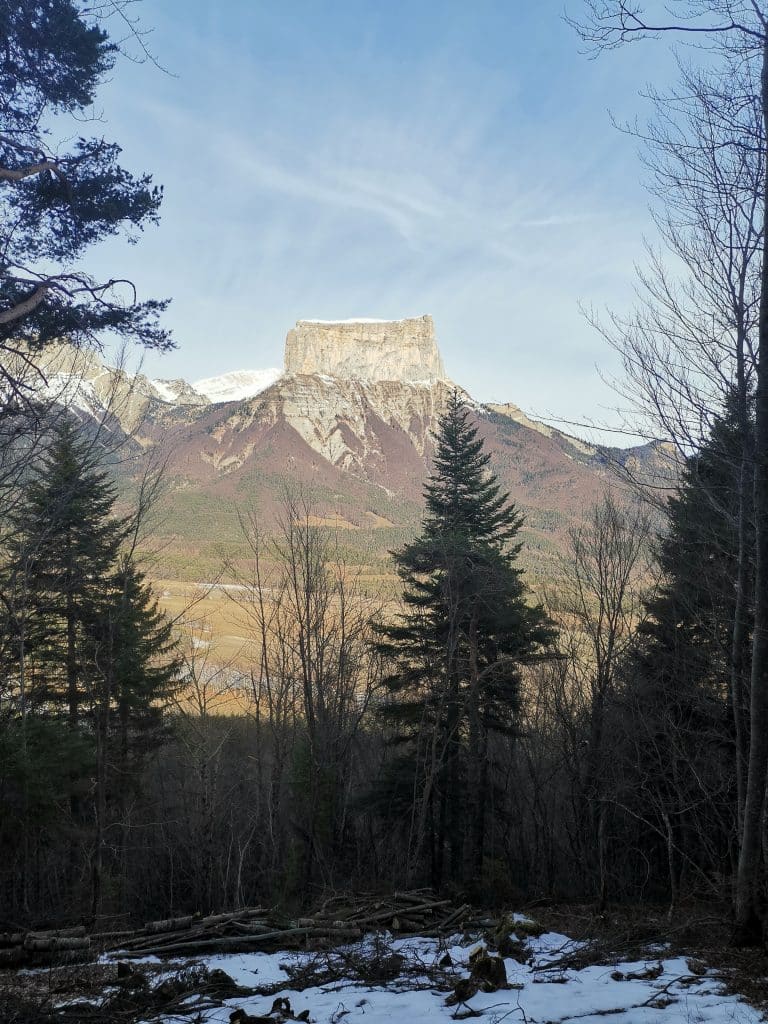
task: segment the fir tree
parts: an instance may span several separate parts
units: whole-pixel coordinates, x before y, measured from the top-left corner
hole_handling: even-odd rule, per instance
[[[147,754],[162,740],[162,713],[178,688],[181,665],[172,633],[172,625],[161,610],[144,575],[129,558],[119,560],[106,582],[107,596],[93,625],[94,660],[98,670],[94,677],[91,695],[91,715],[96,752],[95,831],[92,870],[92,912],[97,914],[101,904],[104,873],[107,867],[105,835],[108,824],[128,825],[129,796],[137,790],[140,776]],[[123,876],[126,828],[119,827],[120,844],[112,844],[119,875]]]
[[[736,412],[727,408],[698,452],[688,460],[676,493],[668,500],[668,526],[657,550],[661,581],[646,606],[648,615],[640,631],[642,641],[640,655],[647,668],[670,692],[693,686],[707,689],[727,702],[727,685],[735,609],[734,584],[738,554],[737,522],[740,454],[743,443]],[[747,612],[748,626],[743,641],[747,677],[752,616]],[[750,529],[747,539],[748,565],[753,562],[754,534]]]
[[[20,669],[25,670],[27,700],[66,715],[70,728],[76,729],[82,720],[83,706],[95,672],[93,628],[108,600],[109,579],[128,525],[114,514],[115,490],[106,472],[100,468],[96,447],[78,433],[77,425],[67,417],[56,425],[48,452],[33,469],[19,508],[13,512],[13,538],[8,547],[16,607],[15,638]]]
[[[121,555],[130,522],[115,513],[115,487],[99,463],[98,451],[70,419],[56,425],[47,455],[33,468],[19,508],[14,513],[14,535],[2,575],[3,618],[13,640],[2,650],[22,735],[36,735],[30,720],[64,723],[73,741],[61,748],[74,750],[73,760],[58,767],[70,777],[72,823],[82,832],[88,819],[95,821],[95,835],[91,836],[92,908],[95,913],[101,904],[106,824],[123,822],[129,793],[136,783],[146,754],[160,738],[162,711],[177,684],[179,665],[169,622],[158,607],[146,579],[131,559]],[[90,747],[91,765],[84,772],[83,745]],[[93,797],[93,814],[86,817],[86,792]]]
[[[752,608],[746,609],[741,653],[732,647],[736,597],[734,582],[737,574],[739,473],[743,439],[737,411],[727,408],[697,453],[687,461],[678,489],[668,502],[668,527],[658,546],[660,582],[646,604],[647,617],[639,628],[636,647],[625,669],[625,679],[617,710],[617,733],[627,745],[628,803],[639,820],[653,820],[652,834],[667,836],[667,848],[655,854],[670,861],[670,888],[674,899],[684,865],[695,865],[701,872],[720,872],[738,821],[734,721],[729,677],[735,652],[747,685],[752,624]],[[747,564],[753,566],[754,533],[751,528],[747,537]]]
[[[393,667],[386,681],[390,696],[381,710],[392,729],[391,742],[400,749],[380,795],[407,813],[416,857],[428,848],[433,882],[439,886],[448,873],[454,881],[480,880],[487,828],[486,797],[490,786],[489,735],[513,735],[517,723],[521,666],[544,655],[552,632],[541,609],[528,606],[521,570],[515,564],[521,547],[517,537],[523,520],[489,469],[490,458],[457,391],[452,393],[435,438],[434,469],[425,487],[425,511],[421,535],[394,555],[403,590],[404,612],[396,622],[379,628],[379,649]]]
[[[112,580],[114,598],[107,607],[97,630],[100,662],[109,669],[110,696],[114,711],[115,754],[113,759],[117,776],[115,787],[122,799],[136,782],[147,754],[161,741],[163,733],[162,712],[178,690],[181,664],[171,622],[162,610],[144,574],[130,558],[123,558],[118,565]]]

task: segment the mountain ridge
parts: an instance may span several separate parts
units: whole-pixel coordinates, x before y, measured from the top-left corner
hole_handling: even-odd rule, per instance
[[[92,353],[76,353],[60,345],[45,356],[48,377],[64,381],[67,358],[71,363],[71,396],[83,415],[97,416],[99,403],[144,452],[162,452],[167,462],[166,524],[161,535],[165,575],[209,578],[217,559],[245,559],[245,544],[237,536],[238,509],[257,509],[268,530],[278,521],[281,495],[288,483],[313,492],[319,522],[334,522],[344,534],[344,546],[353,559],[385,572],[389,551],[414,532],[421,516],[423,484],[431,464],[433,433],[451,392],[457,388],[469,406],[501,482],[525,516],[523,564],[540,581],[555,577],[569,527],[580,522],[587,507],[599,499],[612,477],[611,464],[624,460],[641,475],[663,477],[667,453],[656,443],[620,450],[587,443],[534,420],[512,403],[482,405],[446,376],[430,316],[397,321],[299,321],[286,337],[286,367],[267,371],[233,371],[192,383],[181,379],[157,381],[106,365]]]

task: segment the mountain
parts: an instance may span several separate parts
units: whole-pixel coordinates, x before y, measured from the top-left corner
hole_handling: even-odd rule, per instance
[[[219,376],[196,381],[191,386],[195,393],[206,398],[212,403],[238,401],[254,397],[273,384],[282,374],[282,369],[272,368],[264,370],[255,370],[233,371]],[[166,382],[152,381],[155,386]]]
[[[516,405],[479,405],[446,376],[431,316],[396,320],[299,321],[286,337],[284,369],[236,371],[190,384],[183,380],[157,380],[105,365],[92,354],[78,354],[63,344],[45,353],[45,370],[51,391],[60,388],[61,398],[92,417],[107,412],[140,450],[165,453],[168,485],[160,540],[162,573],[180,579],[210,578],[224,559],[246,558],[237,511],[255,509],[268,530],[275,521],[286,484],[301,485],[313,493],[317,523],[333,527],[349,557],[368,566],[373,577],[388,573],[387,552],[410,536],[420,520],[423,481],[429,470],[432,431],[451,391],[457,387],[470,404],[498,475],[526,517],[523,559],[534,582],[555,578],[567,531],[600,496],[613,476],[612,465],[623,463],[641,475],[663,478],[668,472],[668,453],[657,443],[621,450],[591,445],[527,417]]]

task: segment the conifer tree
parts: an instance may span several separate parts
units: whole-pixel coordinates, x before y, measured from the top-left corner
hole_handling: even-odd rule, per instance
[[[145,755],[162,739],[162,711],[178,688],[181,663],[171,622],[161,609],[146,576],[130,558],[124,558],[118,566],[114,578],[116,600],[109,610],[107,619],[109,650],[108,663],[112,666],[115,685],[116,732],[119,740],[117,762],[122,787],[126,787],[139,774]]]
[[[682,647],[689,649],[682,661],[701,667],[718,688],[726,683],[731,656],[730,641],[735,610],[735,580],[738,554],[737,513],[738,509],[740,453],[743,442],[738,410],[733,406],[726,409],[697,453],[688,460],[676,492],[668,501],[668,528],[657,549],[662,581],[648,604],[649,616],[642,630],[650,647],[662,661],[664,649],[678,661]],[[745,678],[748,674],[751,615],[748,611],[748,628],[742,640]],[[753,564],[754,531],[750,528],[746,540],[748,551],[747,564]]]
[[[122,558],[112,569],[106,584],[105,600],[93,625],[92,635],[95,667],[90,703],[96,765],[94,854],[92,864],[92,912],[97,914],[101,904],[106,856],[106,828],[112,822],[128,826],[128,798],[136,789],[146,756],[162,739],[162,713],[178,687],[181,663],[172,634],[172,625],[161,610],[144,575],[130,558]],[[120,827],[116,858],[118,871],[123,874],[126,830]]]
[[[106,240],[121,238],[131,245],[158,220],[163,191],[146,172],[133,173],[122,164],[120,145],[104,137],[97,95],[121,56],[149,57],[133,0],[89,3],[79,0],[0,0],[0,331],[0,509],[10,508],[22,480],[30,450],[44,446],[45,419],[52,406],[40,353],[63,340],[77,349],[102,351],[106,333],[126,344],[161,350],[173,347],[169,332],[159,323],[168,301],[142,297],[116,265],[106,270],[104,250],[95,258],[93,250]],[[115,25],[121,26],[113,39],[110,34]]]
[[[107,819],[122,821],[128,795],[137,778],[146,753],[159,740],[162,712],[178,682],[179,668],[170,624],[157,605],[145,577],[129,557],[121,555],[130,521],[117,515],[115,486],[101,465],[97,449],[69,418],[55,424],[48,453],[32,470],[20,504],[13,516],[15,529],[0,583],[5,624],[12,638],[3,651],[8,679],[22,725],[30,720],[64,723],[75,742],[69,745],[77,756],[59,769],[71,777],[71,821],[80,829],[85,828],[85,792],[92,792],[95,829],[91,844],[92,908],[96,913],[101,901]],[[91,766],[83,765],[83,743],[91,749]],[[89,783],[95,771],[95,788]]]
[[[76,730],[82,720],[84,702],[94,668],[93,627],[108,598],[109,580],[128,524],[114,515],[115,489],[106,472],[100,468],[96,447],[78,432],[77,424],[66,416],[55,426],[48,452],[32,470],[19,508],[12,513],[13,533],[9,544],[10,564],[18,612],[15,633],[19,661],[27,671],[26,690],[29,700],[66,714],[69,727]]]
[[[517,537],[523,520],[489,469],[490,458],[459,392],[453,392],[436,434],[433,471],[425,487],[425,512],[421,534],[393,556],[403,587],[404,611],[396,622],[379,628],[379,650],[393,665],[386,681],[390,695],[381,712],[392,727],[391,742],[399,748],[382,794],[407,811],[415,857],[428,848],[433,882],[480,880],[487,828],[486,795],[490,786],[489,735],[514,735],[517,721],[521,666],[545,655],[552,631],[541,609],[528,606],[521,570],[515,564],[521,547]]]
[[[142,43],[127,0],[114,0],[109,6],[72,0],[0,0],[0,37],[4,41],[0,64],[0,180],[4,184],[0,198],[0,349],[0,375],[6,396],[26,393],[9,356],[17,352],[22,341],[32,353],[64,337],[75,345],[99,345],[99,333],[107,330],[151,348],[168,349],[171,338],[157,323],[166,302],[151,299],[139,302],[131,286],[114,274],[98,279],[83,263],[92,247],[104,239],[120,235],[133,242],[145,227],[157,222],[163,193],[147,173],[133,174],[120,165],[120,147],[97,134],[86,138],[84,124],[99,121],[91,114],[98,90],[118,60],[121,39],[110,39],[107,19],[117,17],[128,35]]]
[[[625,680],[618,710],[620,730],[629,745],[626,792],[644,796],[631,807],[638,820],[653,820],[653,830],[667,838],[673,900],[685,859],[709,872],[718,871],[737,833],[744,782],[739,785],[738,773],[746,768],[738,758],[735,730],[747,707],[732,708],[734,692],[747,701],[753,609],[746,608],[741,652],[733,652],[732,641],[737,598],[735,584],[739,554],[738,514],[740,458],[744,444],[739,412],[732,403],[715,422],[709,437],[686,464],[678,488],[668,503],[668,527],[658,546],[660,582],[646,604],[647,615],[639,629],[635,649],[625,668]],[[735,653],[742,684],[733,690],[728,682]],[[747,565],[753,565],[754,530],[747,531]]]

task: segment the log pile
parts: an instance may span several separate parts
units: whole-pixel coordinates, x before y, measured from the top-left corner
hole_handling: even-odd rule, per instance
[[[20,965],[30,960],[37,959],[34,954],[49,954],[87,951],[90,947],[90,939],[86,934],[85,926],[48,931],[8,932],[0,933],[0,968]]]
[[[457,906],[448,899],[439,899],[430,889],[422,889],[385,896],[339,896],[326,900],[310,919],[299,919],[299,923],[306,920],[317,926],[324,922],[332,921],[340,926],[357,927],[361,932],[386,930],[401,935],[436,936],[475,925],[473,910],[467,903]]]
[[[66,957],[74,959],[102,953],[118,954],[122,960],[150,956],[188,957],[218,952],[268,951],[325,947],[359,939],[366,933],[386,930],[398,935],[436,936],[487,925],[487,921],[477,920],[467,904],[457,906],[447,899],[440,899],[428,888],[389,895],[337,896],[327,899],[309,916],[289,919],[278,913],[261,907],[205,916],[194,915],[149,922],[137,930],[87,934],[84,927],[47,931],[0,933],[0,967],[14,967],[30,963],[43,963]]]

